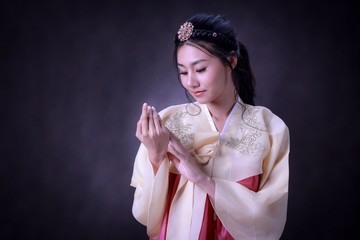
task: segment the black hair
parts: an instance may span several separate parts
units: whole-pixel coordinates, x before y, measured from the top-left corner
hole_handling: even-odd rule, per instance
[[[251,69],[248,52],[245,46],[237,38],[234,30],[229,20],[228,20],[223,16],[200,13],[193,16],[186,21],[189,22],[194,26],[191,36],[187,40],[183,41],[179,40],[178,35],[175,36],[174,63],[179,76],[177,57],[179,47],[185,44],[193,44],[199,46],[221,60],[226,65],[230,66],[233,70],[232,71],[233,82],[238,96],[240,97],[243,102],[251,105],[255,105],[254,99],[255,97],[255,79]],[[231,64],[228,59],[228,56],[237,55],[237,62],[236,67],[232,68]],[[190,97],[186,91],[188,98]]]

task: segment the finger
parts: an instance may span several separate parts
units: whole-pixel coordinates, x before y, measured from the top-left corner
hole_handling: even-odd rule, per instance
[[[140,121],[137,123],[136,132],[135,134],[136,136],[140,141],[140,139],[142,135],[142,125]]]
[[[171,158],[171,160],[174,164],[177,170],[179,167],[180,163],[179,159],[175,158],[177,157],[172,157],[174,158]]]
[[[155,128],[153,116],[153,112],[151,107],[149,105],[147,108],[149,125],[148,124],[149,128],[149,132],[154,133],[156,131]]]
[[[179,158],[181,157],[181,153],[180,152],[177,148],[177,146],[176,146],[170,142],[168,145],[168,149],[171,154],[176,157]]]
[[[177,168],[180,163],[180,161],[176,156],[169,152],[167,154],[168,159],[173,162],[176,168]]]
[[[170,134],[170,142],[175,145],[177,146],[181,145],[182,147],[182,144],[179,138],[176,137],[175,134],[170,131],[169,130]]]
[[[160,133],[161,129],[162,128],[161,119],[158,113],[157,113],[155,108],[153,107],[152,106],[153,119],[155,128],[157,133]]]
[[[166,156],[167,154],[168,159],[171,160],[175,157],[174,156],[171,152],[167,151]]]
[[[141,127],[138,129],[141,130],[140,134],[145,135],[149,134],[148,133],[148,129],[149,127],[148,118],[147,107],[148,107],[147,103],[144,103],[142,107],[142,113],[140,119],[140,123]]]
[[[147,103],[143,103],[142,108],[142,110],[140,118],[141,119],[147,118],[147,105],[148,107]]]

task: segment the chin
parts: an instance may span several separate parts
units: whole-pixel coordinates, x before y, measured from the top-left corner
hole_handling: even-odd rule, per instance
[[[201,104],[206,104],[210,102],[206,99],[199,98],[195,98],[196,102],[197,102]]]

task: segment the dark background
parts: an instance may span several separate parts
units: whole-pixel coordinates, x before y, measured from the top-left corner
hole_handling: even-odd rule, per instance
[[[291,138],[290,171],[290,192],[287,224],[282,239],[356,239],[358,230],[359,200],[357,177],[359,170],[359,106],[358,102],[359,82],[359,9],[351,1],[289,1],[267,2],[234,0],[228,1],[154,1],[138,0],[125,3],[118,1],[56,1],[52,2],[16,1],[1,3],[0,67],[1,127],[0,158],[1,222],[0,239],[146,239],[145,228],[132,217],[131,208],[134,189],[129,186],[134,158],[139,144],[134,134],[142,103],[146,101],[160,109],[170,105],[187,101],[183,91],[177,81],[172,63],[173,38],[179,27],[188,17],[198,12],[210,12],[224,14],[232,21],[240,39],[248,47],[252,65],[257,81],[257,104],[268,107],[285,121],[290,128]]]

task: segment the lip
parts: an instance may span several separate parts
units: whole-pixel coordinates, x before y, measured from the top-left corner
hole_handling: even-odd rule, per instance
[[[202,96],[205,91],[205,90],[201,91],[194,91],[192,92],[194,96],[198,97]]]

